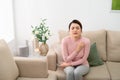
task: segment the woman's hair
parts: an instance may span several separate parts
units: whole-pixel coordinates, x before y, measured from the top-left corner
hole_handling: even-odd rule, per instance
[[[75,23],[79,25],[82,31],[82,25],[80,21],[75,19],[75,21],[74,19],[71,23],[70,21],[69,28],[70,31],[70,27],[72,23]]]

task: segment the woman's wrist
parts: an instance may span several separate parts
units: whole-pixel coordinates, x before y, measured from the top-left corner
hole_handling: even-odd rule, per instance
[[[72,62],[71,63],[70,61],[69,66],[72,66]]]
[[[82,41],[80,44],[79,43],[76,49],[77,54],[85,45]]]
[[[81,49],[83,47],[78,46],[76,49],[77,54]]]

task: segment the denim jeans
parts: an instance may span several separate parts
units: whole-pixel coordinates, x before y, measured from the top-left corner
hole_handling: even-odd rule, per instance
[[[69,66],[65,68],[64,67],[64,71],[66,74],[66,80],[83,80],[83,75],[87,74],[89,71],[89,67],[84,65],[80,65],[78,66],[74,66],[76,67],[70,66]]]

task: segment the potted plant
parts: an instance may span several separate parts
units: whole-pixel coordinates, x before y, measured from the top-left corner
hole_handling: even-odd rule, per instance
[[[46,55],[48,51],[48,44],[47,46],[46,42],[49,38],[51,35],[50,31],[48,26],[47,26],[45,21],[47,20],[45,19],[41,19],[40,24],[37,26],[33,26],[35,27],[31,26],[32,28],[32,32],[34,36],[34,38],[38,40],[38,42],[42,42],[42,44],[38,47],[40,48],[38,48],[40,52],[42,55]]]

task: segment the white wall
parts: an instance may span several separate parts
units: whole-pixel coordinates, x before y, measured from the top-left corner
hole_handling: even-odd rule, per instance
[[[14,33],[13,20],[13,13],[12,4],[12,0],[0,0],[0,39],[4,39],[8,42],[14,39]]]
[[[53,34],[53,35],[49,41],[48,42],[49,45],[53,43],[51,42],[58,40],[57,33],[60,29],[68,30],[68,26],[69,22],[73,20],[73,19],[77,19],[81,21],[82,22],[84,31],[91,30],[103,29],[116,30],[120,30],[120,13],[115,13],[111,12],[111,0],[14,0],[15,21],[16,33],[16,38],[18,41],[18,45],[24,44],[25,40],[31,40],[31,25],[33,25],[34,26],[39,24],[40,18],[45,18],[47,19],[47,23]]]

